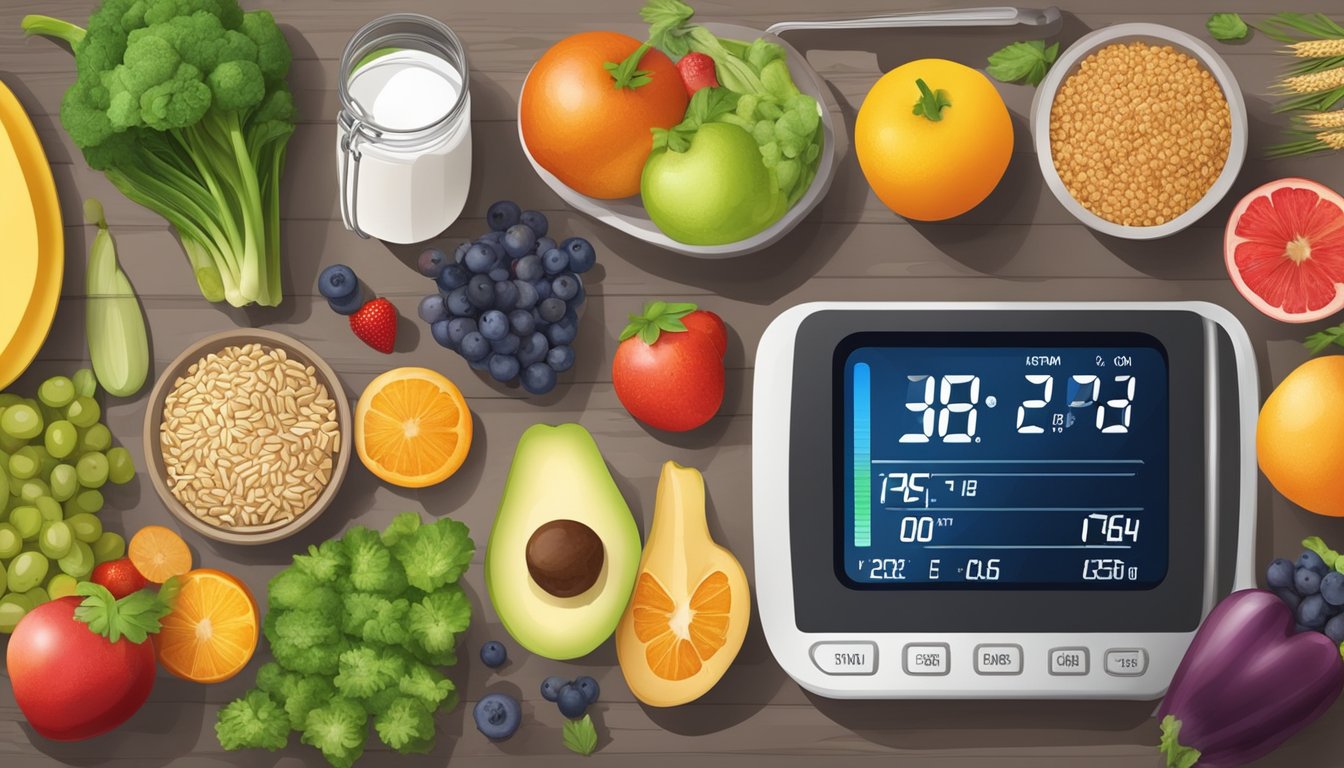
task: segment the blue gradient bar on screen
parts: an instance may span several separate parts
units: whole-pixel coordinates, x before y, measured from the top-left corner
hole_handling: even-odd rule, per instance
[[[871,542],[871,420],[870,369],[867,363],[858,363],[854,366],[852,375],[853,387],[852,401],[853,415],[853,499],[854,547],[869,547]]]

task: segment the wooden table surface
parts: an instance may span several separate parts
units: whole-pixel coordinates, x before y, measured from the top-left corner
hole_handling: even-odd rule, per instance
[[[30,112],[51,160],[67,225],[66,280],[56,322],[38,360],[17,386],[29,391],[48,375],[71,372],[85,361],[83,267],[93,229],[81,225],[81,200],[92,195],[104,201],[122,262],[148,313],[155,374],[191,341],[214,332],[255,324],[308,342],[334,366],[352,400],[375,375],[392,366],[421,365],[441,370],[461,386],[476,417],[476,436],[468,462],[449,482],[420,492],[389,488],[355,462],[333,508],[292,540],[254,549],[213,543],[183,529],[200,563],[237,573],[258,593],[292,554],[357,522],[378,527],[405,509],[464,520],[479,546],[466,581],[475,612],[461,665],[450,672],[463,692],[463,705],[439,719],[439,745],[431,756],[405,759],[371,745],[362,766],[587,765],[561,747],[561,715],[536,692],[541,678],[592,673],[602,684],[596,765],[684,766],[812,765],[999,766],[1005,768],[1158,766],[1152,702],[835,702],[804,693],[774,663],[755,617],[739,660],[715,689],[695,704],[668,711],[642,707],[623,684],[611,642],[573,664],[532,658],[510,642],[512,661],[500,674],[488,672],[474,656],[485,639],[508,639],[486,599],[480,562],[518,436],[533,423],[580,422],[593,432],[642,529],[647,530],[659,467],[668,458],[703,470],[710,495],[711,529],[753,573],[749,481],[752,366],[757,341],[769,321],[786,307],[812,300],[1208,300],[1229,308],[1253,336],[1264,392],[1307,357],[1299,342],[1309,329],[1268,321],[1237,295],[1223,267],[1221,237],[1231,202],[1262,181],[1301,174],[1344,189],[1344,164],[1339,156],[1271,162],[1260,157],[1284,121],[1271,113],[1271,83],[1284,64],[1267,38],[1218,47],[1244,87],[1251,121],[1251,153],[1229,200],[1193,228],[1163,241],[1133,242],[1098,236],[1072,219],[1044,187],[1029,145],[1025,115],[1033,90],[1002,85],[1017,131],[1017,149],[1001,186],[981,207],[949,223],[911,224],[890,213],[872,196],[847,145],[828,198],[781,243],[762,253],[727,261],[698,261],[654,249],[567,209],[530,170],[519,146],[513,118],[522,81],[530,65],[550,44],[571,33],[604,27],[642,36],[637,0],[447,0],[287,0],[269,3],[294,49],[293,85],[301,123],[290,144],[283,205],[285,301],[278,309],[232,310],[202,300],[176,240],[160,218],[122,198],[100,174],[89,170],[57,122],[59,102],[75,71],[68,51],[46,40],[23,40],[18,25],[24,13],[44,13],[84,23],[95,0],[5,0],[0,9],[0,76]],[[554,393],[539,399],[481,377],[433,342],[414,314],[429,285],[412,267],[417,249],[360,240],[343,229],[338,211],[334,148],[338,57],[350,36],[365,21],[396,10],[428,13],[452,25],[466,45],[471,66],[475,153],[467,210],[441,241],[450,242],[482,232],[485,207],[506,197],[547,213],[554,232],[587,237],[599,250],[577,346],[578,362]],[[295,745],[280,753],[222,751],[213,734],[216,711],[250,685],[256,661],[230,683],[205,688],[161,675],[149,704],[125,726],[101,738],[71,745],[43,741],[24,723],[6,679],[0,686],[0,766],[319,766],[315,751]],[[626,415],[613,393],[609,366],[625,316],[653,298],[695,301],[721,314],[730,327],[727,394],[721,414],[699,431],[683,435],[652,434]],[[880,74],[912,58],[938,55],[981,67],[988,53],[1031,33],[1018,29],[792,33],[790,38],[829,84],[831,104],[849,133],[863,95]],[[348,264],[403,314],[396,354],[384,357],[356,342],[314,289],[319,270],[337,262]],[[1167,24],[1208,38],[1203,26],[1210,11],[1277,11],[1270,1],[1073,0],[1057,38],[1065,45],[1091,29],[1134,19]],[[873,0],[695,0],[699,17],[764,27],[782,19],[862,16],[944,3]],[[1305,532],[1344,538],[1344,525],[1312,516],[1273,494],[1262,479],[1258,564],[1294,551]],[[1260,765],[1291,766],[1337,760],[1344,707],[1338,707]],[[107,495],[107,528],[131,532],[148,523],[174,524],[144,477]],[[507,744],[491,744],[472,725],[470,707],[488,690],[520,695],[526,724]],[[105,405],[115,439],[135,453],[138,467],[147,386],[139,397]],[[1294,11],[1340,10],[1323,0],[1299,0]]]

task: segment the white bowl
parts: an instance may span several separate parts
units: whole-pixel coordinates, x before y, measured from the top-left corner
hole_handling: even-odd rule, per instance
[[[1166,237],[1186,228],[1209,212],[1230,190],[1242,166],[1247,151],[1248,125],[1245,102],[1238,83],[1222,58],[1204,42],[1182,31],[1161,25],[1146,23],[1126,23],[1106,27],[1083,36],[1061,54],[1037,89],[1031,109],[1031,127],[1034,146],[1046,184],[1065,208],[1075,217],[1090,228],[1116,237],[1139,240]],[[1056,170],[1051,151],[1049,125],[1051,108],[1057,92],[1066,78],[1078,70],[1084,57],[1110,44],[1136,41],[1170,46],[1199,60],[1221,87],[1230,111],[1231,135],[1227,158],[1221,173],[1207,192],[1188,210],[1163,224],[1152,226],[1126,226],[1109,221],[1089,211],[1070,195]]]
[[[631,236],[674,252],[701,258],[727,258],[747,254],[774,244],[781,239],[819,203],[829,189],[838,163],[837,136],[831,113],[826,109],[825,84],[807,62],[805,56],[779,37],[746,26],[710,22],[703,25],[716,36],[750,41],[760,37],[779,45],[786,51],[789,69],[797,88],[817,101],[821,118],[823,141],[818,168],[809,188],[790,210],[769,227],[747,239],[722,245],[693,245],[679,242],[664,234],[650,219],[638,196],[614,200],[604,200],[583,195],[569,187],[537,163],[530,153],[522,136],[521,121],[517,121],[520,141],[524,154],[541,179],[570,206]]]

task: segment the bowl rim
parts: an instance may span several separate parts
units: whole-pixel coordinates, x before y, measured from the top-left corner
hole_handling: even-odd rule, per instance
[[[1062,53],[1036,91],[1031,108],[1031,127],[1033,143],[1043,178],[1055,197],[1075,218],[1094,230],[1120,238],[1142,240],[1166,237],[1187,228],[1210,212],[1231,190],[1244,163],[1249,139],[1249,127],[1244,95],[1234,75],[1222,57],[1210,46],[1193,35],[1165,25],[1146,22],[1133,22],[1113,25],[1096,30],[1081,37]],[[1102,47],[1119,40],[1142,40],[1172,45],[1193,56],[1211,73],[1219,85],[1228,104],[1231,126],[1231,133],[1227,159],[1220,174],[1202,197],[1185,212],[1162,224],[1151,226],[1122,225],[1107,220],[1088,210],[1070,195],[1054,166],[1049,134],[1050,110],[1063,80],[1074,72],[1082,59]]]
[[[156,381],[147,402],[142,440],[147,473],[162,502],[175,518],[206,538],[226,543],[244,545],[262,545],[282,540],[300,532],[324,513],[335,498],[350,466],[353,438],[353,419],[348,397],[336,373],[325,360],[307,345],[287,335],[264,329],[238,329],[211,334],[187,346],[163,371]],[[210,525],[199,520],[174,496],[167,485],[159,437],[166,398],[175,381],[191,365],[206,355],[224,348],[257,342],[279,348],[313,366],[319,380],[327,386],[329,394],[336,403],[339,434],[339,449],[328,484],[304,513],[291,521],[274,528],[252,532],[239,532]]]
[[[520,145],[525,158],[543,182],[569,206],[629,236],[671,252],[702,259],[723,259],[749,254],[779,242],[818,206],[828,193],[842,159],[837,137],[843,126],[837,127],[833,114],[827,107],[827,84],[811,66],[803,53],[778,36],[753,27],[732,23],[708,21],[702,24],[716,35],[740,37],[748,32],[784,48],[795,84],[805,81],[808,87],[799,86],[799,90],[815,98],[818,102],[824,144],[816,173],[809,188],[785,214],[765,229],[743,240],[717,245],[697,245],[682,243],[665,234],[644,214],[642,220],[620,210],[616,206],[630,206],[645,211],[637,195],[616,200],[605,200],[586,196],[569,187],[539,164],[531,154],[522,133],[520,97],[514,120]],[[523,86],[532,71],[530,67]]]

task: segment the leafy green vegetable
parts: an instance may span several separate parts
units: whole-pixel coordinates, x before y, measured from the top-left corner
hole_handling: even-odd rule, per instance
[[[1043,80],[1049,68],[1057,58],[1060,44],[1056,43],[1047,47],[1043,41],[1027,41],[1011,43],[988,57],[987,74],[1002,82],[1015,83],[1026,83],[1035,87]]]
[[[289,46],[269,11],[243,12],[236,0],[103,0],[83,27],[41,15],[24,17],[24,32],[66,40],[74,51],[77,77],[62,101],[61,122],[92,168],[99,170],[127,197],[161,215],[177,230],[203,295],[210,301],[274,306],[281,302],[279,215],[280,179],[287,142],[294,129],[295,108],[286,80],[291,61]]]
[[[1303,345],[1313,354],[1318,354],[1334,344],[1344,346],[1344,324],[1325,329],[1319,332],[1309,335]]]
[[[571,751],[581,755],[590,755],[596,750],[597,738],[596,730],[590,715],[585,715],[580,720],[567,720],[563,726],[563,740],[565,747]]]
[[[142,589],[117,600],[107,588],[92,582],[80,583],[76,588],[76,594],[85,598],[75,610],[73,618],[88,625],[90,631],[104,637],[113,644],[123,638],[134,644],[144,643],[150,635],[159,633],[161,620],[172,611],[172,600],[177,592],[177,579],[171,579],[158,590]]]
[[[1249,33],[1249,27],[1238,13],[1213,13],[1205,24],[1213,39],[1221,41],[1227,41],[1244,39]]]
[[[384,743],[401,753],[425,753],[433,747],[435,713],[458,706],[456,687],[436,668],[456,663],[456,643],[471,621],[471,606],[459,582],[476,549],[466,526],[449,518],[424,525],[415,513],[399,516],[382,534],[358,526],[341,538],[311,548],[271,580],[263,629],[275,661],[259,668],[254,689],[222,711],[217,731],[225,749],[270,748],[291,730],[302,733],[302,741],[320,750],[331,766],[350,767],[362,754],[370,723]],[[254,721],[265,715],[273,729],[261,730]]]
[[[647,345],[655,344],[662,332],[679,333],[687,330],[682,319],[697,309],[697,305],[690,303],[670,303],[662,301],[654,301],[646,304],[642,314],[630,314],[628,323],[620,335],[620,340],[624,341],[637,335]]]
[[[117,397],[130,397],[142,388],[148,375],[149,363],[148,338],[144,317],[130,282],[118,263],[115,244],[110,235],[101,204],[95,198],[85,201],[85,218],[88,223],[96,224],[98,231],[90,248],[86,277],[87,296],[86,335],[93,370],[104,389]]]

